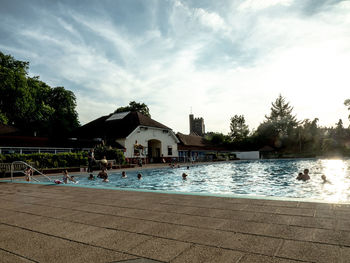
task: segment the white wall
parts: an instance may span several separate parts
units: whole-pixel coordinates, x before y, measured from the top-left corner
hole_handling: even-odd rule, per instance
[[[177,143],[178,141],[175,135],[172,131],[168,131],[168,133],[164,133],[162,129],[152,128],[148,126],[146,130],[139,126],[126,138],[125,143],[126,152],[125,153],[125,157],[130,158],[134,158],[134,147],[135,141],[145,147],[148,147],[148,141],[153,139],[161,141],[161,155],[163,154],[164,157],[178,157]],[[172,146],[172,155],[168,155],[168,146]]]
[[[248,151],[246,152],[231,152],[237,155],[236,156],[236,157],[243,160],[252,160],[259,159],[259,151]]]

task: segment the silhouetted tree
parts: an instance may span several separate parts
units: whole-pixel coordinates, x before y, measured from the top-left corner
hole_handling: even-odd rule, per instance
[[[248,125],[245,124],[245,119],[243,115],[236,115],[231,118],[230,127],[231,133],[230,131],[230,136],[233,141],[241,141],[247,138],[249,131]]]
[[[128,106],[123,107],[119,107],[114,113],[127,112],[132,111],[136,111],[141,113],[146,116],[151,117],[148,106],[144,103],[138,103],[134,101],[131,101]]]

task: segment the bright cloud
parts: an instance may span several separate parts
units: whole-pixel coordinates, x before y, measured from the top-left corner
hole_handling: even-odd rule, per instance
[[[266,8],[278,5],[286,6],[290,6],[291,4],[294,0],[245,0],[239,7],[240,10],[249,9],[257,10]]]

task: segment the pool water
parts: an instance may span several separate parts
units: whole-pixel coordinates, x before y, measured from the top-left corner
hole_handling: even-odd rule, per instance
[[[287,160],[273,160],[239,161],[201,165],[193,165],[188,169],[184,166],[177,168],[171,168],[151,169],[139,171],[127,171],[127,178],[121,178],[121,171],[117,172],[109,173],[109,183],[102,182],[102,179],[97,178],[92,181],[88,180],[88,174],[76,176],[79,186],[99,187],[108,188],[118,188],[178,192],[233,195],[244,195],[268,197],[304,198],[318,200],[334,202],[350,202],[350,160],[303,159],[289,159]],[[305,168],[309,168],[311,180],[305,182],[296,180],[297,172],[302,172]],[[323,184],[320,176],[324,174],[331,183]],[[182,172],[188,174],[187,180],[182,180]],[[137,173],[142,173],[142,180],[137,179]]]

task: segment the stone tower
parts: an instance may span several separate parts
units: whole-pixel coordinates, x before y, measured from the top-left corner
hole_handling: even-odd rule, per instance
[[[205,130],[204,119],[202,118],[194,118],[193,114],[190,114],[189,117],[190,130],[190,134],[197,134],[195,135],[203,136],[205,134]]]

